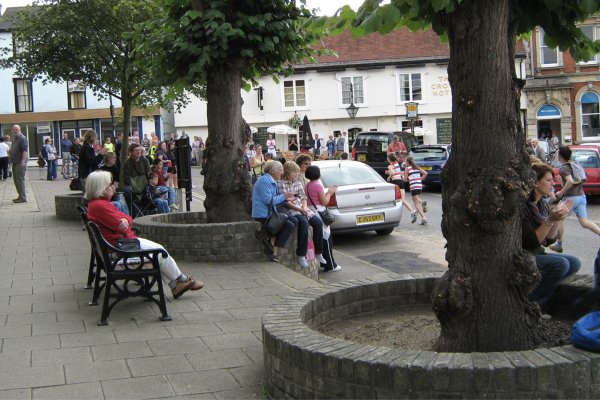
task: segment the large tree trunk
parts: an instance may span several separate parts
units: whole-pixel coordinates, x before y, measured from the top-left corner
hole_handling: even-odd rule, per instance
[[[122,144],[120,154],[116,154],[119,159],[122,166],[128,158],[129,131],[131,130],[129,128],[131,116],[132,104],[133,102],[131,94],[127,88],[123,88],[121,92],[122,114],[122,125],[123,123],[122,132],[123,133]],[[119,187],[122,191],[124,184],[123,173],[124,169],[120,168]]]
[[[443,327],[437,345],[438,350],[459,352],[512,350],[531,348],[537,341],[536,329],[539,319],[539,308],[528,301],[527,296],[539,277],[533,257],[522,250],[521,235],[522,208],[531,187],[530,168],[524,146],[525,140],[519,120],[519,98],[523,82],[515,77],[514,50],[516,38],[516,18],[511,15],[510,0],[465,0],[446,20],[451,54],[448,72],[453,95],[453,144],[451,158],[443,171],[443,210],[442,231],[447,241],[446,258],[450,267],[433,292],[433,307]]]
[[[230,65],[217,67],[208,73],[207,88],[207,104],[208,136],[206,147],[206,164],[204,170],[204,188],[206,195],[205,206],[208,223],[223,222],[237,222],[249,219],[251,204],[251,186],[246,162],[244,158],[244,150],[250,135],[249,127],[244,121],[241,114],[242,100],[240,92],[242,83],[242,61],[233,61]]]

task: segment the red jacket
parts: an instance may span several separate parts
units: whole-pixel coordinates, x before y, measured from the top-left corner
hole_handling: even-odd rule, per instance
[[[90,200],[88,206],[88,211],[87,215],[89,220],[96,223],[99,227],[100,231],[103,236],[110,244],[114,245],[117,239],[124,238],[136,238],[136,237],[131,229],[132,220],[131,216],[122,213],[107,199],[100,198]],[[119,227],[122,218],[126,218],[129,223],[128,227],[124,230],[120,230]]]
[[[158,186],[166,186],[164,174],[162,169],[156,168],[153,167],[152,170],[153,173],[157,174],[158,178]]]

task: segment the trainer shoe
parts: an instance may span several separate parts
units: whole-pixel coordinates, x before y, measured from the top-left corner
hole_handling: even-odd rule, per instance
[[[553,251],[559,253],[563,253],[563,248],[560,246],[556,245],[552,245],[548,247]]]
[[[182,282],[177,280],[176,284],[176,288],[172,289],[173,298],[176,299],[178,298],[191,288],[191,287],[194,283],[195,282],[189,279],[187,280]]]
[[[308,264],[305,256],[299,256],[297,257],[298,263],[302,268],[308,268],[309,265]]]
[[[421,220],[420,225],[427,225],[428,221],[426,219],[422,219],[422,222]]]
[[[327,262],[322,255],[323,254],[317,254],[316,253],[315,258],[320,264],[327,264]]]
[[[178,206],[175,204],[170,204],[169,207],[173,210],[178,210],[180,209],[179,206]]]
[[[339,265],[338,265],[331,270],[329,271],[334,272],[339,271],[341,270],[341,266]]]
[[[16,203],[25,203],[26,201],[25,199],[19,198],[18,199],[14,199],[13,202]]]
[[[427,201],[422,201],[422,208],[424,213],[427,213],[428,210],[427,205]]]
[[[411,223],[415,224],[414,223],[416,222],[418,213],[418,212],[415,210],[411,212]]]

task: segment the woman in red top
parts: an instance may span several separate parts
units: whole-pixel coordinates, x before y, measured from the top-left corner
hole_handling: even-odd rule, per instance
[[[162,246],[147,239],[137,238],[131,228],[132,218],[116,209],[110,201],[115,191],[110,173],[106,171],[95,171],[89,175],[86,181],[86,188],[85,197],[89,202],[87,216],[89,220],[97,224],[103,237],[113,246],[118,239],[125,238],[135,238],[139,240],[141,249],[150,249],[163,248]],[[189,290],[199,290],[204,286],[203,282],[195,280],[182,274],[173,258],[169,255],[166,259],[159,257],[160,270],[162,276],[172,290],[173,297],[177,298]]]

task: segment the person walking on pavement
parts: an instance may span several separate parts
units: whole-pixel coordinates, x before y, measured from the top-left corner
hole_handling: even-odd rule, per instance
[[[583,188],[583,181],[575,182],[573,175],[573,168],[570,163],[572,152],[569,147],[564,146],[558,149],[558,158],[561,165],[559,171],[563,184],[562,189],[555,194],[557,199],[567,201],[572,200],[573,205],[568,213],[574,212],[579,222],[582,227],[591,231],[600,237],[600,228],[593,222],[588,219],[587,210],[587,200]],[[559,229],[559,237],[555,245],[550,246],[550,249],[559,253],[563,253],[564,229],[564,224],[560,224]]]
[[[73,144],[69,138],[67,133],[63,133],[63,137],[60,142],[61,153],[62,157],[62,164],[61,173],[64,179],[68,179],[65,173],[66,168],[68,163],[71,162],[71,149]]]
[[[25,184],[25,178],[28,156],[28,142],[26,137],[21,133],[21,129],[19,125],[15,125],[11,128],[14,134],[14,139],[10,151],[9,160],[12,165],[12,171],[13,179],[18,195],[17,199],[13,199],[13,203],[23,203],[27,202]]]
[[[409,182],[412,199],[414,206],[421,218],[420,225],[426,225],[428,221],[425,216],[427,209],[427,201],[421,201],[420,196],[423,186],[422,181],[427,176],[427,172],[416,165],[412,156],[408,156],[406,159],[405,179]]]
[[[10,148],[5,142],[4,137],[0,136],[0,181],[6,181],[8,178],[8,168],[9,152]]]

